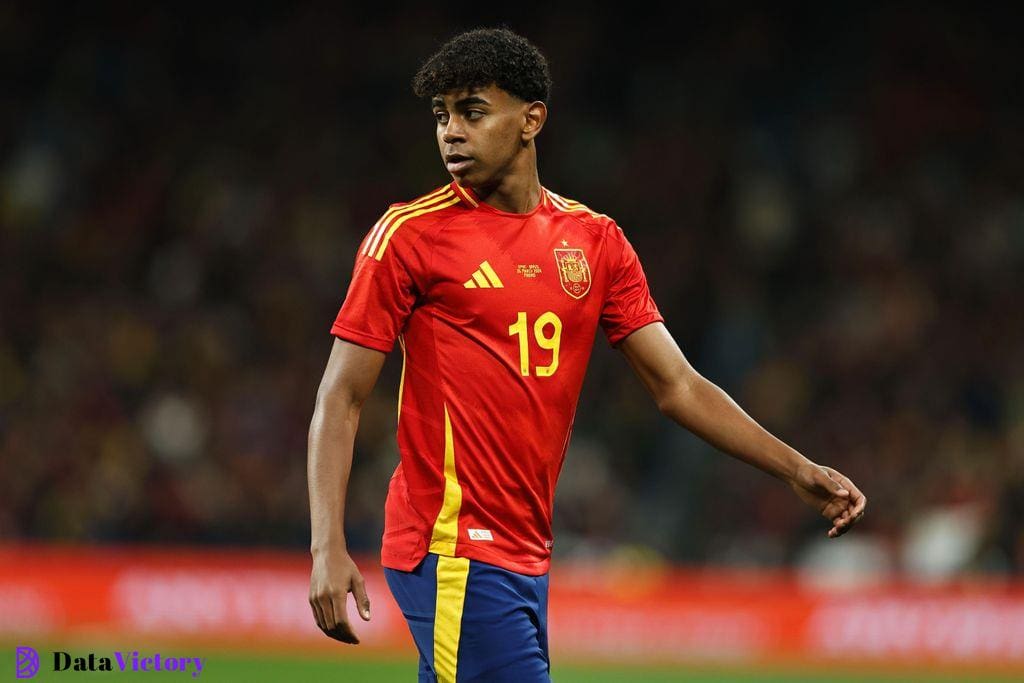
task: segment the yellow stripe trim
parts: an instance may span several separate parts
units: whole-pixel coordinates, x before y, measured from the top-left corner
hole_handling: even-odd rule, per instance
[[[436,571],[436,600],[434,624],[434,648],[433,652],[434,668],[438,683],[455,683],[457,674],[458,652],[469,565],[469,559],[439,556]]]
[[[406,214],[395,220],[381,242],[380,246],[375,255],[376,260],[380,260],[394,232],[407,220],[414,217],[446,208],[459,202],[460,198],[456,196],[443,203]]]
[[[433,528],[429,551],[441,555],[454,556],[458,535],[458,521],[462,498],[462,493],[456,471],[451,421],[445,403],[444,408],[445,431],[444,458],[444,470],[445,484],[442,505],[435,522]]]
[[[582,211],[596,217],[605,215],[594,211],[588,207],[572,200],[568,200],[552,192],[547,191],[554,204],[566,212],[577,212]]]
[[[472,279],[476,282],[479,287],[484,288],[490,288],[491,285],[481,272],[479,269],[472,274]]]
[[[401,206],[394,206],[389,208],[373,227],[369,233],[365,241],[365,245],[361,251],[365,254],[371,253],[375,247],[376,243],[379,239],[379,234],[387,222],[398,213],[425,205],[448,191],[448,186],[444,186],[430,193]]]
[[[490,281],[494,287],[503,287],[503,283],[491,266],[487,261],[485,261],[480,264],[480,268]]]
[[[567,211],[569,207],[562,198],[558,196],[553,193],[548,193],[554,205],[557,207]]]
[[[472,279],[465,281],[464,286],[466,288],[476,288],[476,284],[475,283]]]
[[[397,418],[400,422],[404,384],[404,380],[406,368],[406,350],[403,335],[398,337],[399,340],[403,361],[400,379],[400,384],[398,394]]]
[[[479,205],[472,197],[468,191],[456,182],[455,181],[455,186],[458,190],[458,191],[469,204],[475,208]]]
[[[552,195],[552,199],[554,200],[557,205],[566,210],[570,210],[573,208],[577,208],[570,205],[569,201],[562,197],[558,195]]]
[[[449,189],[438,196],[411,204],[397,208],[383,219],[380,228],[369,246],[368,253],[372,254],[378,249],[378,245],[387,231],[388,227],[401,217],[409,214],[419,209],[427,208],[430,205],[453,197],[455,195]]]
[[[406,205],[419,204],[430,199],[438,196],[450,190],[450,185],[444,185],[431,192],[416,198]]]
[[[400,206],[391,206],[378,221],[370,232],[362,251],[363,255],[368,255],[373,252],[387,223],[397,214],[401,212],[412,208],[421,206],[429,202],[445,192],[445,188],[441,188],[425,196]]]

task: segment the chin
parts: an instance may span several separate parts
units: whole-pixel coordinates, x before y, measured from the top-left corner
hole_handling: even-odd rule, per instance
[[[491,179],[483,174],[480,169],[474,168],[459,174],[451,174],[454,179],[463,187],[468,187],[474,190],[474,191],[482,187],[487,187],[490,183]]]
[[[474,183],[472,179],[473,175],[470,173],[464,173],[456,174],[452,173],[451,176],[458,184],[464,187],[473,187]]]

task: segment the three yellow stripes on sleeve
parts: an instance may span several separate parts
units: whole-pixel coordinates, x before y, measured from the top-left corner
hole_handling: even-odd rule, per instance
[[[388,244],[394,234],[403,223],[410,218],[440,210],[457,203],[461,200],[449,187],[445,186],[407,205],[393,207],[387,211],[370,232],[364,243],[362,253],[380,261]]]

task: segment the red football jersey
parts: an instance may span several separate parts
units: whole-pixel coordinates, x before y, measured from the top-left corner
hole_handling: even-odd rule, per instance
[[[392,205],[366,236],[357,254],[351,284],[331,332],[339,338],[387,353],[398,339],[405,359],[398,394],[398,445],[401,459],[389,484],[381,560],[385,567],[411,571],[427,552],[475,559],[531,576],[547,573],[553,541],[551,527],[555,488],[572,429],[577,402],[599,323],[613,346],[638,328],[663,319],[651,297],[643,270],[631,245],[613,220],[543,188],[541,203],[526,215],[503,212],[480,201],[471,191],[454,182],[411,202]]]

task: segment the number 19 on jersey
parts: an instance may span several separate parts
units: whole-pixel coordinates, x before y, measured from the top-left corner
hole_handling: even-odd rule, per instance
[[[535,376],[544,377],[553,375],[557,371],[559,360],[559,351],[562,326],[562,322],[554,312],[547,311],[536,318],[533,325],[533,335],[537,345],[542,349],[551,351],[551,359],[548,365],[534,367]],[[526,312],[520,311],[517,315],[516,322],[509,326],[509,336],[518,336],[521,376],[530,376],[529,326]],[[547,332],[550,325],[550,335]]]

